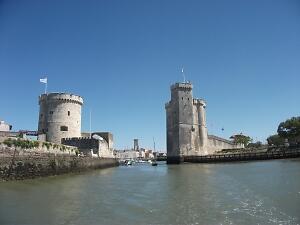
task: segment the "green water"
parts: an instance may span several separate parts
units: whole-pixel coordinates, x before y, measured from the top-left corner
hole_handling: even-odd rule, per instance
[[[239,163],[211,164],[195,164],[173,165],[160,164],[156,167],[148,165],[137,165],[129,167],[120,167],[101,170],[75,175],[68,175],[15,182],[0,183],[0,224],[56,224],[195,224],[300,224],[300,160],[294,159],[292,160],[280,160]]]

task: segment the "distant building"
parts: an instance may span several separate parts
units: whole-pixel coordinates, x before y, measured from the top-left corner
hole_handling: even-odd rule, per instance
[[[13,126],[6,123],[4,122],[6,121],[0,120],[0,131],[4,132],[8,132],[11,131],[12,127]]]
[[[139,158],[139,151],[136,151],[132,149],[128,150],[116,150],[115,152],[116,158],[118,158],[120,160],[127,160],[132,159],[130,160],[135,160]]]
[[[139,141],[138,143],[139,140],[138,139],[134,139],[134,148],[132,148],[136,151],[139,151]]]
[[[171,100],[165,105],[167,126],[167,163],[180,163],[184,158],[184,156],[201,155],[205,155],[212,154],[219,150],[235,148],[241,148],[242,146],[225,139],[208,134],[206,123],[206,102],[202,99],[197,99],[193,98],[192,91],[193,87],[191,83],[185,83],[177,83],[171,86]]]
[[[125,150],[116,150],[115,153],[117,158],[121,160],[126,160],[130,159],[135,160],[146,160],[155,158],[157,153],[152,151],[153,150],[143,149],[145,148],[140,148],[139,151],[133,150],[135,149]]]

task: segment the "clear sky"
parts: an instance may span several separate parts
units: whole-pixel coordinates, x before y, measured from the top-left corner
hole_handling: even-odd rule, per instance
[[[111,131],[114,135],[116,148],[132,147],[134,138],[139,138],[141,147],[153,147],[152,138],[155,137],[157,149],[166,150],[165,110],[164,105],[170,98],[170,85],[175,82],[182,81],[181,67],[184,66],[187,78],[194,84],[193,96],[207,100],[207,121],[209,133],[227,138],[232,134],[242,132],[257,140],[263,140],[271,134],[275,133],[279,122],[293,116],[299,116],[300,108],[300,0],[122,0],[0,0],[0,117],[12,125],[15,130],[24,129],[37,129],[38,115],[38,97],[44,90],[44,86],[38,80],[48,74],[48,92],[69,92],[81,95],[85,101],[83,109],[82,127],[84,131],[89,131],[89,111],[92,110],[92,129],[96,131]]]

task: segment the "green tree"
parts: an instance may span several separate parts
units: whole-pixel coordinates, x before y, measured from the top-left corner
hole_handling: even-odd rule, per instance
[[[244,146],[246,146],[253,140],[248,136],[244,135],[242,133],[234,135],[233,135],[229,138],[232,139],[234,143],[239,144],[244,144]]]
[[[273,135],[272,135],[267,138],[268,145],[273,146],[277,146],[284,145],[285,140],[286,139],[282,137],[277,134]]]
[[[278,135],[281,137],[289,139],[294,139],[300,136],[300,117],[292,117],[292,118],[280,123],[277,130]]]

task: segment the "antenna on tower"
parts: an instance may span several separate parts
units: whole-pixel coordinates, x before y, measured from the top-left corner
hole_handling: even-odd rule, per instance
[[[182,67],[181,71],[184,81],[185,84],[186,82],[186,80],[184,71],[184,67]]]

